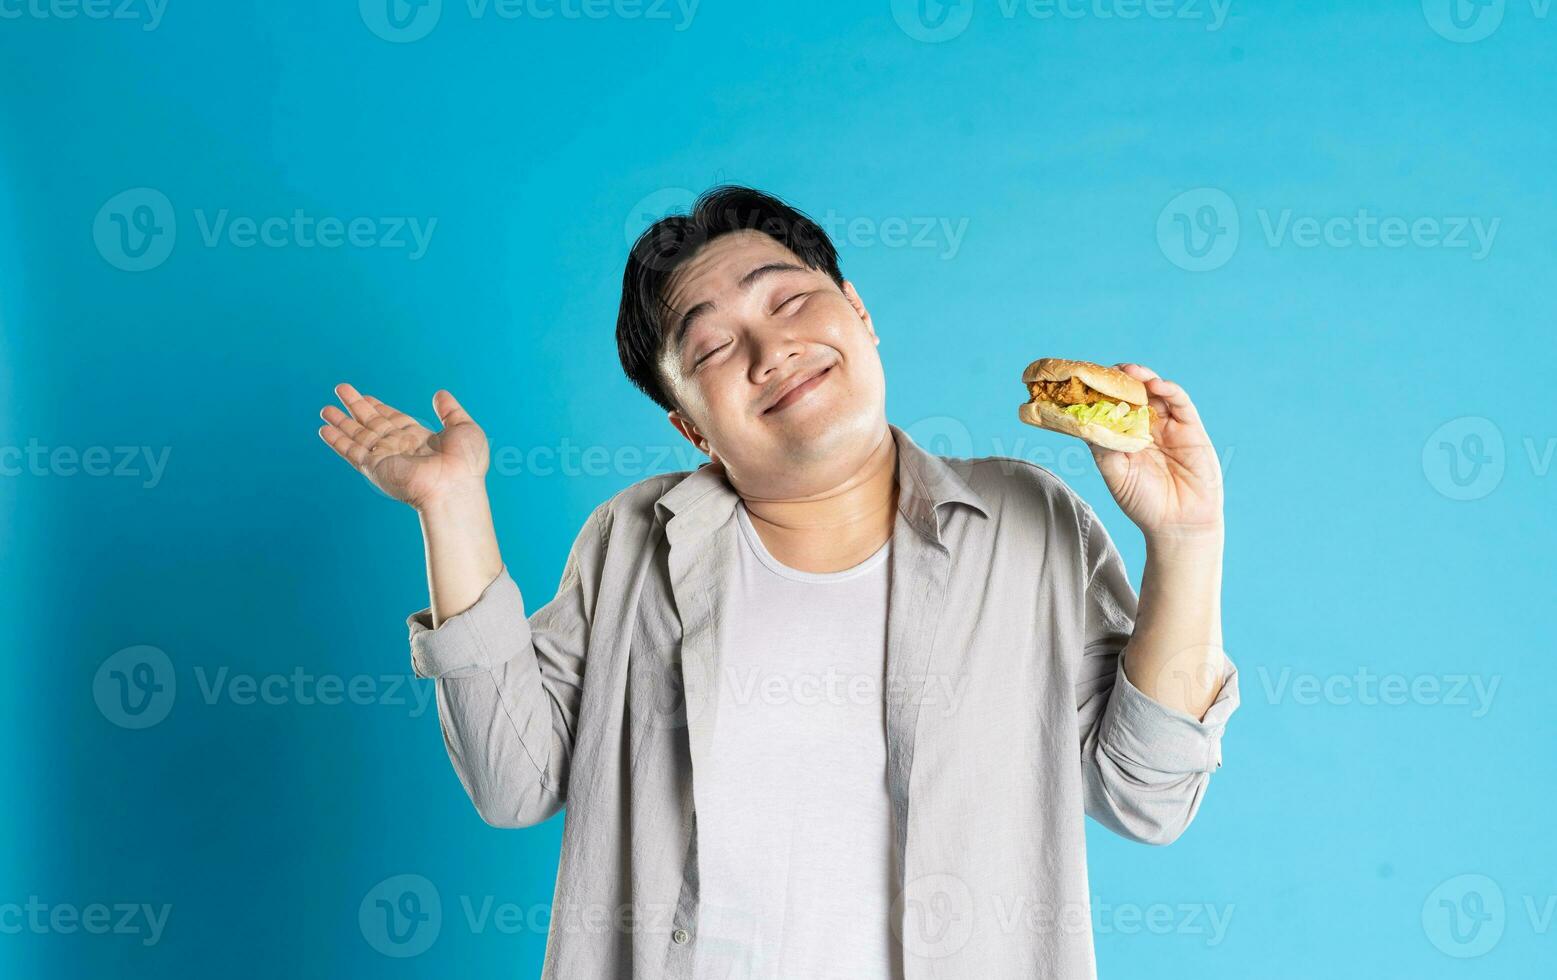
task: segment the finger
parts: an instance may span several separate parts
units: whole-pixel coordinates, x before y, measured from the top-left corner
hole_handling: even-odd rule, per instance
[[[328,425],[320,427],[319,432],[320,437],[340,456],[355,467],[361,469],[368,456],[367,450],[353,440],[337,427]]]
[[[374,396],[364,395],[364,399],[371,404],[378,413],[394,428],[420,427],[420,423],[414,418],[383,402]]]
[[[381,433],[388,431],[391,427],[367,399],[350,384],[343,383],[335,387],[336,394],[355,419],[365,427]]]
[[[1121,362],[1114,366],[1133,377],[1144,382],[1158,377],[1157,373],[1151,369],[1142,365],[1131,362]]]
[[[1128,472],[1133,463],[1130,454],[1106,448],[1093,443],[1087,443],[1100,473],[1107,481],[1114,481],[1123,478]]]
[[[344,435],[368,448],[379,437],[378,433],[366,428],[335,406],[326,406],[320,413],[322,418],[331,425],[339,429]]]
[[[454,396],[444,388],[434,394],[433,407],[440,420],[445,427],[473,421]]]
[[[1148,392],[1163,401],[1175,420],[1189,424],[1197,424],[1200,420],[1197,410],[1187,394],[1181,386],[1169,380],[1157,378],[1147,382]]]
[[[1148,403],[1158,420],[1165,420],[1170,417],[1170,411],[1168,403],[1162,398],[1154,397],[1149,383],[1159,377],[1156,372],[1148,367],[1132,362],[1120,362],[1114,366],[1130,376],[1147,384],[1148,398]]]

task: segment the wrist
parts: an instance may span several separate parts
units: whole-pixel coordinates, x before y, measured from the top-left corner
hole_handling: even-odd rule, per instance
[[[417,503],[415,509],[423,521],[448,522],[489,513],[490,507],[484,480],[447,488]]]
[[[1220,557],[1225,541],[1224,525],[1220,522],[1204,525],[1167,527],[1154,529],[1144,535],[1149,556],[1174,560],[1189,560]]]

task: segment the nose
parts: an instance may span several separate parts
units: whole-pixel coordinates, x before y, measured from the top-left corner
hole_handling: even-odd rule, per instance
[[[804,344],[786,332],[780,332],[764,336],[759,334],[756,340],[757,348],[753,361],[751,381],[756,384],[765,383],[775,372],[784,370],[789,359],[800,356],[804,353]]]

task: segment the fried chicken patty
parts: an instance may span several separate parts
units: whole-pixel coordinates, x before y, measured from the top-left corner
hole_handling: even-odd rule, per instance
[[[1048,400],[1062,405],[1081,404],[1090,404],[1107,398],[1078,378],[1073,377],[1063,381],[1037,381],[1028,383],[1031,398],[1035,400]]]
[[[1073,377],[1062,381],[1043,381],[1027,382],[1031,400],[1047,400],[1063,406],[1082,404],[1090,404],[1100,401],[1118,401],[1102,394],[1089,386],[1078,378]],[[1147,407],[1148,418],[1155,421],[1159,415],[1154,408]]]

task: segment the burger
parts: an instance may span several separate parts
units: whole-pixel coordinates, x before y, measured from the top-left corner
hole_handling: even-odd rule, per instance
[[[1146,388],[1142,382],[1121,370],[1085,361],[1056,358],[1041,358],[1030,363],[1021,377],[1029,392],[1030,400],[1019,407],[1019,418],[1028,424],[1072,435],[1104,448],[1126,452],[1136,452],[1154,443],[1150,428],[1156,414],[1149,404]]]

